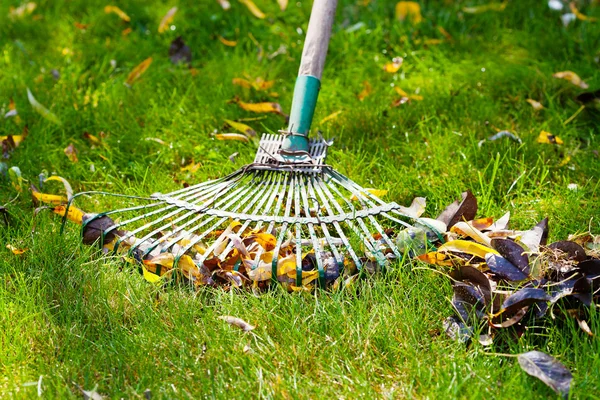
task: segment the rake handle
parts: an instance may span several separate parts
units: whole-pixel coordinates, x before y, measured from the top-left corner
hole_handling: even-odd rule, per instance
[[[298,77],[296,81],[288,129],[289,136],[284,140],[282,148],[286,153],[303,152],[308,152],[308,135],[316,106],[322,74],[324,67],[336,9],[338,0],[314,0],[310,19],[306,35]]]

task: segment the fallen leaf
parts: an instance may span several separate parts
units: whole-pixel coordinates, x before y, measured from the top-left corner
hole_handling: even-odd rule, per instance
[[[531,99],[526,99],[527,102],[532,106],[534,110],[538,111],[544,109],[544,106],[539,102],[535,100]]]
[[[597,21],[597,18],[593,17],[589,17],[583,14],[578,10],[575,2],[571,2],[569,5],[571,12],[575,15],[577,19],[584,21],[587,21],[592,22]]]
[[[288,0],[277,0],[279,6],[281,11],[285,11],[288,5]]]
[[[237,45],[237,41],[230,40],[223,38],[225,37],[219,36],[218,37],[219,41],[225,45],[230,47],[234,47]]]
[[[85,24],[77,22],[74,22],[74,26],[78,29],[83,30],[87,29],[89,26],[89,24]]]
[[[113,13],[119,16],[119,18],[123,20],[124,21],[128,22],[130,21],[130,17],[124,12],[119,8],[117,6],[107,5],[104,9],[105,13],[110,14],[108,13]]]
[[[495,141],[504,138],[508,138],[516,142],[521,143],[522,143],[522,141],[519,137],[512,133],[506,130],[502,130],[504,131],[500,131],[493,135],[489,137],[478,142],[478,147],[480,147],[487,141]]]
[[[247,125],[242,123],[226,119],[224,121],[230,126],[240,132],[246,135],[247,136],[253,137],[257,135],[256,131]]]
[[[444,253],[449,251],[456,252],[464,253],[476,256],[485,259],[485,256],[489,253],[498,255],[499,253],[495,250],[491,248],[475,242],[464,240],[452,240],[454,241],[447,242],[438,248],[438,252]]]
[[[588,89],[589,85],[580,78],[575,72],[569,71],[560,71],[562,72],[557,72],[553,74],[553,77],[560,79],[563,79],[568,81],[574,85],[581,87],[579,88]]]
[[[131,72],[128,76],[126,80],[126,85],[130,86],[136,81],[140,78],[141,75],[143,75],[153,61],[152,57],[149,57],[136,66]]]
[[[239,318],[231,316],[219,316],[218,318],[224,321],[233,326],[235,326],[241,329],[245,332],[248,332],[255,329],[255,326],[254,326]]]
[[[448,229],[450,228],[459,221],[463,220],[468,221],[474,219],[478,210],[477,200],[470,191],[462,192],[462,200],[460,203],[456,201],[448,206],[446,208],[436,219],[445,223],[446,223]]]
[[[437,28],[440,33],[445,37],[447,41],[452,41],[453,39],[453,38],[446,29],[441,26],[438,26]]]
[[[89,133],[90,132],[85,131],[83,134],[83,137],[88,140],[91,144],[96,145],[100,145],[102,144],[101,139],[96,136]]]
[[[386,63],[383,68],[385,72],[390,73],[396,73],[401,67],[403,62],[403,58],[401,57],[394,57],[391,62]]]
[[[7,244],[6,247],[7,248],[15,255],[21,255],[25,253],[28,249],[26,248],[17,248],[14,246],[10,244]]]
[[[103,234],[108,230],[112,229],[104,237],[104,244],[112,242],[115,238],[117,231],[111,228],[115,225],[114,221],[109,217],[105,215],[101,216],[93,215],[85,215],[83,219],[84,224],[82,238],[83,244],[90,245],[94,244],[97,240],[102,238]]]
[[[53,208],[53,212],[59,215],[64,217],[66,212],[66,218],[72,222],[76,223],[80,225],[82,224],[85,213],[80,209],[70,204],[68,212],[65,205],[59,205]]]
[[[77,151],[75,147],[71,142],[64,150],[65,155],[67,156],[70,161],[74,163],[78,162]]]
[[[8,171],[8,175],[10,180],[13,187],[17,192],[21,193],[23,189],[22,187],[24,179],[23,178],[20,169],[16,166],[12,166]]]
[[[134,30],[130,27],[129,27],[125,29],[121,32],[122,36],[127,36]]]
[[[558,145],[563,144],[563,140],[557,136],[554,135],[548,132],[542,130],[539,135],[537,141],[538,143],[549,144],[554,144]]]
[[[491,245],[501,256],[505,258],[511,263],[517,267],[526,274],[530,274],[529,262],[529,258],[524,248],[512,240],[508,239],[491,239]]]
[[[217,0],[217,1],[223,9],[224,10],[228,10],[232,7],[231,6],[228,0]]]
[[[192,56],[191,49],[186,45],[181,36],[179,36],[171,42],[169,49],[169,55],[170,59],[173,64],[177,64],[183,62],[190,64],[192,60]]]
[[[552,243],[547,247],[553,250],[557,250],[566,254],[568,258],[578,262],[582,262],[586,260],[587,256],[584,249],[578,244],[572,241],[565,240]]]
[[[27,92],[28,99],[34,110],[38,113],[44,118],[53,123],[60,126],[62,123],[59,118],[40,103],[35,99],[28,87]]]
[[[240,2],[241,3],[245,5],[254,16],[260,19],[264,19],[266,16],[256,5],[252,0],[239,0]]]
[[[285,116],[283,112],[280,104],[273,102],[252,103],[248,103],[238,100],[237,103],[241,108],[247,111],[259,113],[276,113]]]
[[[483,13],[489,11],[502,11],[507,7],[508,1],[501,2],[503,3],[494,2],[478,6],[468,7],[463,7],[462,11],[469,14],[478,14]]]
[[[48,204],[59,205],[64,204],[68,202],[68,200],[65,196],[52,194],[41,193],[36,187],[32,185],[31,190],[32,196],[34,200],[34,203],[39,202],[44,204]]]
[[[419,3],[412,1],[401,1],[396,4],[395,9],[395,15],[398,20],[403,21],[408,18],[413,24],[419,24],[423,19],[421,13],[421,9]]]
[[[158,30],[159,33],[162,33],[169,29],[169,25],[173,20],[176,13],[178,9],[177,7],[172,7],[172,8],[168,10],[168,11],[162,19],[159,25]]]
[[[388,192],[388,190],[377,189],[371,188],[367,188],[363,190],[377,197],[381,197],[385,196]],[[355,194],[351,194],[350,200],[354,201],[358,201],[359,199]]]
[[[584,332],[589,336],[593,338],[594,334],[591,330],[589,326],[585,320],[580,320],[582,319],[577,318],[577,322],[580,328]]]
[[[368,96],[372,93],[372,89],[371,84],[367,81],[365,80],[363,83],[363,89],[357,96],[360,101],[362,101]]]
[[[328,121],[336,119],[342,112],[341,110],[328,115],[329,116],[324,117],[319,123],[319,125],[321,125]]]
[[[570,386],[572,379],[572,374],[566,367],[554,358],[542,352],[536,351],[532,351],[518,355],[518,362],[522,369],[528,374],[539,379],[553,390],[564,398],[568,398],[570,390]]]
[[[249,140],[247,136],[242,134],[230,133],[225,133],[223,134],[217,134],[216,133],[215,138],[222,141],[228,141],[226,140],[234,141],[249,142]]]
[[[9,17],[12,19],[18,18],[22,18],[27,15],[30,15],[35,10],[37,6],[36,3],[32,2],[27,2],[16,8],[11,6],[10,8],[9,6]]]
[[[518,268],[505,258],[501,256],[490,253],[485,256],[486,264],[492,273],[493,273],[500,278],[510,281],[522,281],[526,279],[528,275]]]

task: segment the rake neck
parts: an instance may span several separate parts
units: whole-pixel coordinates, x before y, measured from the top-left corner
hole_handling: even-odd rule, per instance
[[[289,124],[287,131],[289,135],[284,141],[282,148],[284,152],[288,154],[308,152],[308,135],[313,118],[321,83],[320,83],[327,53],[336,8],[338,0],[315,0],[313,5],[303,50],[299,73],[295,86]],[[285,157],[294,158],[293,154]]]

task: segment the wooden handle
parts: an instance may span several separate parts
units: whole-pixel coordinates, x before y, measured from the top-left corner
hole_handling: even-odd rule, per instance
[[[321,79],[327,53],[334,18],[337,4],[337,0],[314,0],[311,15],[305,40],[299,72],[299,76],[309,75]]]

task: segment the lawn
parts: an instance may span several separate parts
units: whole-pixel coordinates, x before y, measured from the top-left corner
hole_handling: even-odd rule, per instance
[[[98,190],[144,196],[227,175],[253,160],[257,144],[216,140],[213,133],[234,132],[223,120],[245,120],[255,131],[274,133],[286,126],[283,115],[259,114],[243,110],[235,99],[247,102],[276,101],[288,113],[312,1],[291,2],[283,12],[275,0],[255,0],[267,18],[258,18],[239,0],[225,11],[216,0],[143,1],[39,0],[31,13],[10,10],[26,3],[10,0],[0,2],[0,118],[10,111],[11,98],[19,114],[0,121],[0,136],[29,134],[7,157],[0,178],[0,204],[9,216],[8,225],[0,220],[0,393],[3,398],[35,398],[40,389],[44,398],[81,398],[81,388],[112,398],[143,398],[147,388],[154,398],[553,398],[552,390],[522,372],[515,359],[491,353],[516,354],[535,349],[554,355],[575,375],[570,397],[600,399],[600,341],[583,333],[573,320],[551,319],[516,340],[498,338],[492,348],[458,343],[445,335],[442,320],[452,314],[450,281],[419,264],[395,263],[390,271],[359,281],[353,290],[289,294],[281,288],[259,294],[210,288],[158,287],[145,281],[132,267],[81,244],[80,231],[71,223],[61,236],[59,217],[46,210],[35,213],[29,189],[41,173],[65,177],[76,191]],[[499,217],[510,210],[513,227],[526,230],[548,216],[551,242],[588,230],[599,235],[600,111],[575,101],[580,93],[600,88],[600,21],[577,19],[564,26],[560,12],[549,8],[546,1],[513,1],[474,11],[463,8],[487,4],[478,0],[421,2],[422,22],[396,20],[393,0],[340,0],[313,129],[334,140],[327,162],[365,187],[389,190],[384,199],[408,205],[415,196],[427,197],[426,215],[433,218],[467,189],[479,199],[479,216]],[[193,54],[190,65],[171,63],[168,47],[180,35]],[[274,80],[273,88],[263,91],[232,84],[234,78]],[[217,318],[231,314],[257,326],[247,334]],[[115,207],[109,197],[86,199],[86,211],[102,211]],[[35,111],[28,99],[27,88],[62,124],[57,124]],[[586,90],[552,74],[571,70],[590,86]],[[576,4],[585,16],[600,18],[600,4],[580,1]],[[5,169],[17,166],[24,180],[20,194],[11,182]],[[174,5],[179,9],[164,33],[157,32],[161,19]],[[541,130],[561,138],[562,144],[537,143]],[[593,307],[587,324],[600,335],[600,313]],[[483,140],[506,129],[523,140]],[[153,62],[136,80],[130,75],[135,67],[151,56]],[[385,72],[382,66],[400,56],[404,62],[396,73]],[[106,5],[117,5],[131,20],[104,11]],[[61,182],[47,182],[44,190],[60,194]],[[398,87],[414,98],[398,106]],[[63,151],[71,144],[77,150],[75,163]],[[538,100],[544,108],[537,111],[526,99]],[[6,245],[28,251],[14,255]],[[84,133],[102,139],[95,145]]]

